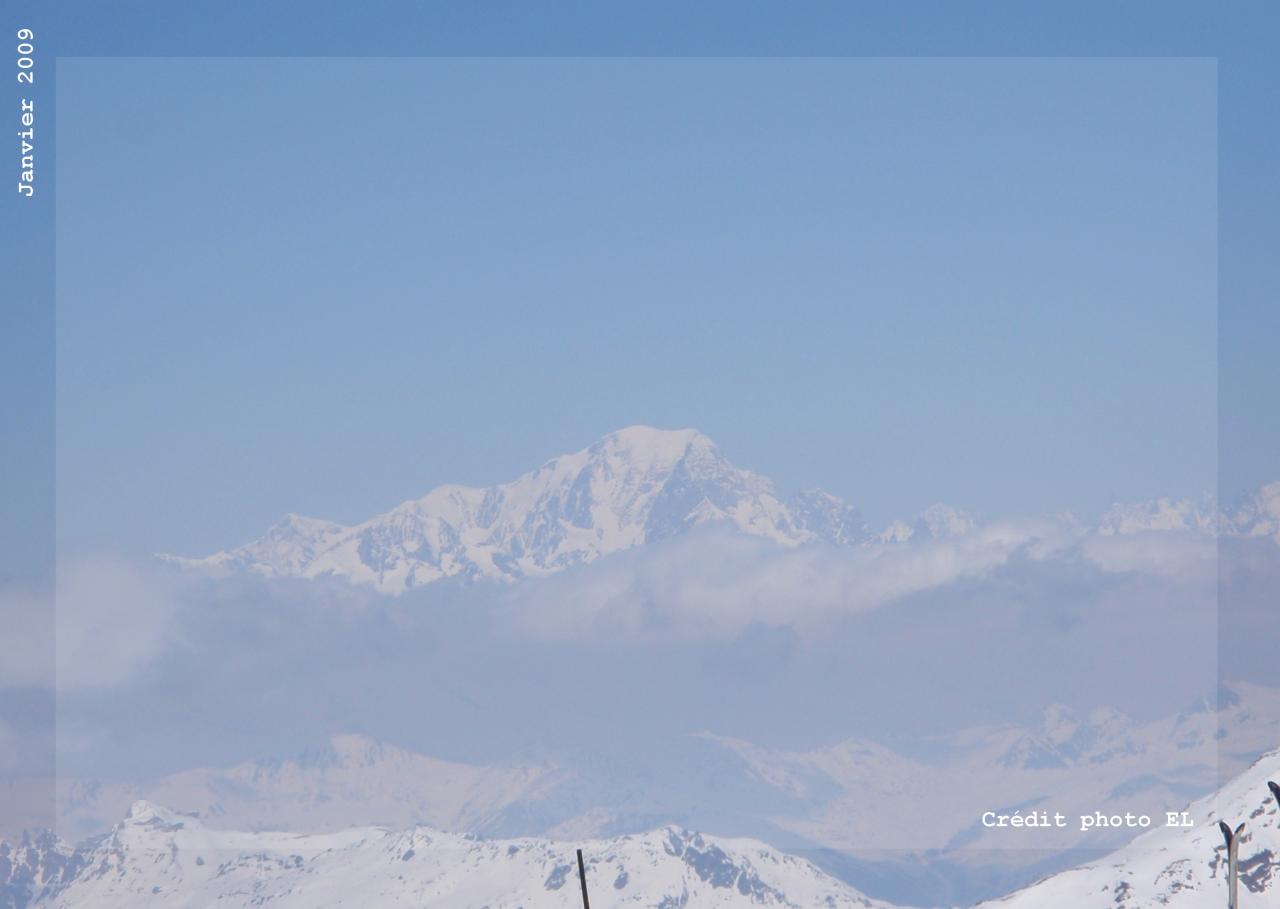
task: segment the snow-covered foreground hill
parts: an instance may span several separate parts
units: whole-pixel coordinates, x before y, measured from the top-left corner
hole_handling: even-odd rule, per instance
[[[46,874],[33,880],[31,908],[46,909],[122,909],[219,907],[239,909],[268,905],[282,909],[430,907],[457,909],[563,909],[581,904],[574,848],[584,849],[588,882],[598,906],[730,909],[762,906],[835,909],[880,906],[806,862],[751,840],[720,840],[673,828],[607,840],[572,843],[538,839],[484,840],[419,827],[402,831],[361,827],[331,834],[245,833],[210,829],[194,819],[146,802],[137,802],[125,821],[96,843],[61,860],[71,873]]]
[[[1219,909],[1226,904],[1226,849],[1217,823],[1223,819],[1233,828],[1242,821],[1246,824],[1239,846],[1240,909],[1275,909],[1280,906],[1280,811],[1266,781],[1280,779],[1280,751],[1273,751],[1213,795],[1193,803],[1187,810],[1194,822],[1192,827],[1158,827],[1103,860],[1057,874],[1004,898],[982,904],[987,909],[1132,909],[1139,907],[1167,907],[1171,909]]]

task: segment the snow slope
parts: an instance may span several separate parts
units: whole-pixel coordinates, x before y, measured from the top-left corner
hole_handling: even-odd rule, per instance
[[[1062,906],[1077,909],[1126,909],[1130,907],[1168,907],[1172,909],[1219,909],[1226,904],[1225,847],[1217,822],[1225,819],[1233,829],[1242,820],[1246,825],[1239,848],[1241,909],[1275,909],[1280,906],[1280,813],[1266,781],[1280,779],[1280,751],[1272,751],[1215,794],[1191,804],[1188,810],[1195,825],[1189,828],[1158,826],[1104,860],[1057,874],[1002,899],[982,904],[987,909],[1043,909]]]

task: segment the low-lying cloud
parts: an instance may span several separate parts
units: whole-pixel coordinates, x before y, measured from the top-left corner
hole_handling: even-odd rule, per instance
[[[518,585],[500,599],[503,622],[534,639],[720,640],[734,637],[757,624],[819,634],[826,623],[891,607],[907,599],[962,583],[975,584],[1014,563],[1057,563],[1117,576],[1129,575],[1193,585],[1213,583],[1218,552],[1213,539],[1169,532],[1107,537],[1081,535],[1060,521],[1035,520],[995,524],[951,540],[851,549],[817,546],[788,549],[726,531],[708,530],[615,556],[577,570]]]
[[[1034,720],[1046,703],[1117,706],[1137,715],[1167,714],[1216,683],[1217,578],[1215,541],[1171,532],[1108,538],[1081,535],[1059,521],[997,524],[952,540],[858,549],[784,548],[710,528],[536,581],[465,588],[445,582],[392,599],[336,582],[199,577],[156,564],[100,557],[63,564],[59,579],[58,637],[59,735],[68,772],[152,773],[270,753],[290,754],[337,731],[357,731],[445,757],[483,761],[591,740],[631,745],[702,731],[796,747],[865,736],[915,734],[982,723]],[[49,683],[48,663],[17,656],[4,662],[0,686]],[[7,615],[34,614],[33,591],[5,591]],[[1279,561],[1273,548],[1252,556],[1267,566]]]

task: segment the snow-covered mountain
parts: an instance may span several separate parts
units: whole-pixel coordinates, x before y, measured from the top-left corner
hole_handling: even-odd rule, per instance
[[[16,843],[0,842],[0,909],[25,909],[36,895],[66,886],[84,869],[87,854],[58,839],[50,830],[33,833],[24,833]]]
[[[758,906],[827,909],[882,906],[805,862],[752,840],[711,838],[673,827],[607,840],[569,843],[538,839],[486,840],[417,827],[401,831],[359,827],[329,834],[249,833],[213,829],[190,817],[141,800],[108,835],[72,854],[71,873],[42,878],[31,889],[31,909],[132,909],[218,906],[239,909],[269,905],[285,909],[320,909],[357,906],[367,909],[401,906],[561,909],[579,904],[575,848],[584,850],[588,883],[598,904],[674,908],[688,906],[745,909]]]
[[[1114,504],[1101,519],[1096,532],[1107,536],[1158,531],[1180,531],[1201,534],[1220,534],[1233,537],[1271,538],[1280,544],[1280,481],[1264,485],[1244,496],[1231,507],[1220,508],[1212,496],[1206,495],[1196,499],[1178,499],[1163,497],[1140,503]]]
[[[1193,827],[1168,827],[1157,817],[1151,830],[1104,859],[1050,877],[1002,899],[982,904],[987,909],[1109,909],[1158,906],[1174,909],[1216,909],[1226,904],[1226,849],[1217,823],[1224,820],[1233,828],[1242,821],[1246,824],[1239,846],[1240,904],[1247,909],[1280,908],[1280,811],[1266,781],[1280,779],[1280,751],[1272,751],[1216,793],[1189,805]]]
[[[905,543],[911,541],[927,541],[948,540],[963,536],[973,531],[977,526],[975,521],[969,513],[942,503],[936,503],[925,510],[911,523],[899,520],[893,522],[876,537],[880,543]]]
[[[693,429],[669,431],[636,425],[610,434],[588,448],[556,458],[509,483],[481,488],[447,484],[354,526],[289,514],[252,543],[203,558],[162,556],[173,564],[217,572],[248,572],[282,578],[339,578],[393,595],[447,578],[511,580],[548,575],[614,553],[674,537],[700,525],[720,524],[785,547],[822,543],[838,546],[894,545],[952,540],[972,533],[978,525],[970,514],[945,504],[935,504],[910,521],[896,521],[874,534],[854,506],[818,488],[783,499],[769,479],[732,465],[708,437]],[[1262,488],[1229,514],[1220,514],[1211,499],[1196,501],[1163,498],[1140,504],[1113,505],[1094,530],[1104,536],[1163,531],[1269,536],[1280,542],[1280,482]],[[1082,531],[1069,520],[1057,519],[1066,533]]]
[[[871,536],[855,509],[821,489],[803,493],[783,503],[770,480],[732,465],[709,438],[695,430],[666,431],[636,425],[610,434],[587,449],[555,459],[509,483],[485,488],[446,485],[353,527],[289,514],[261,538],[242,547],[201,559],[168,558],[181,564],[214,569],[246,570],[272,577],[338,577],[394,594],[445,578],[509,580],[544,575],[619,551],[671,537],[698,525],[720,522],[787,547],[821,539],[839,545],[862,542]]]
[[[1263,486],[1237,504],[1235,508],[1227,511],[1222,518],[1225,531],[1245,537],[1270,537],[1280,544],[1280,480]]]
[[[1124,504],[1113,504],[1099,522],[1098,533],[1107,536],[1152,531],[1189,531],[1199,533],[1215,533],[1218,527],[1218,511],[1213,500],[1207,497],[1197,501],[1162,497],[1144,503]]]

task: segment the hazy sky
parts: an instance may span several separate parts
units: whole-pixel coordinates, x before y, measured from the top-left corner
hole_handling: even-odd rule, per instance
[[[1074,509],[1091,516],[1109,500],[1211,491],[1216,468],[1216,84],[1212,61],[434,60],[79,60],[61,60],[58,75],[58,481],[60,536],[66,546],[198,554],[246,541],[288,510],[353,522],[444,482],[494,484],[629,423],[702,428],[735,463],[775,478],[784,493],[818,484],[859,504],[877,525],[943,500],[990,515]]]

